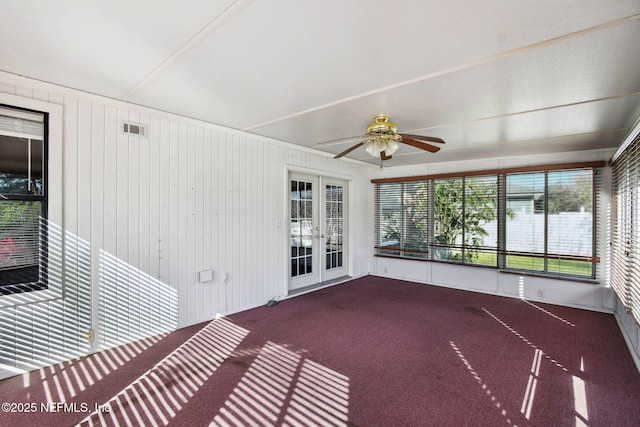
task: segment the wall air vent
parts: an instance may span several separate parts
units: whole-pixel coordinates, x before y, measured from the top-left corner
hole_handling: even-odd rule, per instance
[[[126,122],[122,122],[121,129],[124,133],[129,135],[133,135],[146,138],[147,136],[147,130],[146,125],[141,124],[137,123]]]

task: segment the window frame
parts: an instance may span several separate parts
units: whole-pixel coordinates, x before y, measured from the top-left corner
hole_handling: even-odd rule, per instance
[[[48,278],[47,245],[48,235],[47,226],[48,210],[47,206],[48,192],[48,113],[4,104],[0,104],[0,108],[9,109],[21,112],[31,113],[42,115],[43,136],[42,141],[42,194],[38,195],[30,194],[5,194],[1,196],[4,201],[31,202],[38,202],[39,204],[38,245],[39,249],[38,274],[38,280],[29,282],[0,285],[0,295],[8,295],[41,290],[46,290],[48,287]],[[29,267],[19,267],[21,270]],[[31,157],[26,161],[31,162]]]
[[[374,179],[370,181],[375,185],[376,203],[376,214],[374,220],[375,229],[379,230],[379,189],[382,184],[399,184],[417,181],[424,182],[429,186],[431,196],[429,202],[429,227],[430,233],[428,237],[430,249],[425,257],[419,260],[454,264],[485,268],[495,268],[505,272],[561,278],[573,280],[592,281],[597,278],[600,259],[597,255],[599,249],[597,243],[598,194],[601,184],[599,169],[605,166],[605,161],[572,163],[515,168],[428,175],[408,177]],[[496,227],[496,265],[472,262],[468,262],[463,254],[461,260],[439,260],[434,255],[434,236],[435,186],[436,180],[455,179],[461,179],[463,188],[462,201],[462,217],[466,218],[464,193],[467,177],[490,177],[496,176],[495,182],[497,203],[495,215]],[[548,195],[548,173],[553,172],[559,172],[580,169],[586,170],[591,169],[592,187],[591,201],[592,205],[591,255],[583,258],[591,263],[591,275],[586,275],[549,271],[547,261],[550,257],[557,260],[557,256],[549,255],[548,250],[547,234],[548,212],[546,208]],[[545,186],[544,191],[545,208],[544,213],[545,234],[544,253],[540,254],[544,259],[544,270],[523,269],[507,267],[506,262],[507,252],[507,233],[506,229],[507,213],[507,187],[506,183],[508,175],[544,171]],[[375,235],[374,256],[408,259],[417,259],[411,257],[381,253],[377,244],[379,234]],[[466,229],[464,222],[461,226],[463,230],[461,250],[464,255],[465,247],[464,233]]]
[[[64,293],[64,259],[63,252],[64,244],[62,198],[62,182],[63,106],[52,102],[8,94],[0,92],[0,105],[4,107],[45,114],[45,137],[43,155],[47,156],[43,166],[43,178],[46,169],[46,176],[44,180],[46,199],[46,221],[42,221],[43,225],[42,242],[45,246],[47,262],[46,286],[39,289],[28,289],[24,292],[16,292],[0,295],[0,307],[7,307],[62,298]]]
[[[389,238],[382,235],[383,231],[380,220],[385,217],[384,213],[390,213],[391,211],[384,212],[381,202],[381,191],[387,192],[376,186],[375,198],[376,214],[374,237],[375,241],[374,248],[382,256],[386,255],[390,256],[421,260],[426,259],[428,252],[428,243],[423,245],[424,249],[416,247],[416,239],[407,238],[407,224],[408,220],[405,208],[408,205],[406,200],[418,200],[420,189],[427,206],[431,206],[430,202],[432,195],[431,186],[427,184],[425,188],[417,189],[414,182],[391,184],[399,186],[398,198],[399,208],[397,211],[399,214],[399,223],[397,233],[399,234],[397,245],[393,246],[385,246],[382,244],[384,239]],[[426,236],[430,235],[431,213],[427,211],[424,218],[420,222],[424,221],[424,224],[419,224],[425,227]],[[407,190],[407,186],[411,186],[411,191]]]
[[[505,229],[504,262],[504,269],[515,272],[523,272],[558,277],[563,277],[585,279],[595,279],[597,274],[596,266],[599,262],[597,255],[596,235],[597,231],[597,190],[600,186],[597,167],[576,167],[578,168],[551,169],[535,172],[505,174],[505,181],[510,176],[543,173],[542,207],[543,219],[543,252],[532,251],[526,256],[543,259],[542,270],[511,267],[507,267],[507,257],[511,255],[524,256],[521,252],[507,249],[507,244],[509,237],[508,223],[505,216],[504,223]],[[574,173],[578,171],[590,171],[591,185],[591,240],[591,255],[580,255],[558,254],[550,249],[551,240],[550,225],[550,215],[549,202],[552,192],[549,183],[549,174],[556,173]],[[575,262],[591,262],[590,276],[550,270],[550,264],[551,260]],[[507,193],[504,199],[506,214],[507,210],[506,204],[509,196],[508,181],[505,185]]]

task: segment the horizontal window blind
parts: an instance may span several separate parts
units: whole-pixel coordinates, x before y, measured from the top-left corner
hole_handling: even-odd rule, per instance
[[[598,188],[599,176],[596,169],[582,169],[516,174],[507,174],[506,179],[506,217],[505,221],[506,233],[505,243],[506,267],[511,268],[562,274],[594,277],[593,264],[599,260],[595,256],[594,225],[595,221],[594,210],[595,203],[594,188]]]
[[[596,196],[599,192],[602,162],[581,163],[503,170],[488,174],[474,172],[425,176],[419,180],[414,177],[371,180],[376,185],[375,254],[464,263],[553,274],[596,278],[598,258],[596,254]]]
[[[498,211],[500,188],[497,175],[465,177],[464,196],[464,258],[467,263],[492,266],[497,266],[498,258],[498,224],[499,220]]]
[[[431,246],[433,250],[433,259],[453,261],[461,261],[463,256],[462,244],[463,242],[463,194],[464,178],[449,178],[443,179],[433,180],[434,192],[434,233],[433,240]]]
[[[428,241],[427,241],[429,186],[427,182],[417,181],[419,182],[383,184],[377,186],[375,194],[375,254],[382,255],[400,256],[412,258],[426,258],[428,251]]]
[[[44,125],[43,127],[44,115],[37,113],[32,113],[27,111],[0,107],[0,135],[27,139],[31,138],[36,139],[42,139],[44,135]]]
[[[627,311],[640,324],[640,161],[640,136],[635,139],[617,159],[613,164],[612,181],[612,229],[611,252],[611,283],[614,290]]]
[[[39,265],[40,239],[40,202],[12,201],[0,201],[0,216],[3,226],[0,230],[0,270],[12,269],[18,267],[35,266]]]

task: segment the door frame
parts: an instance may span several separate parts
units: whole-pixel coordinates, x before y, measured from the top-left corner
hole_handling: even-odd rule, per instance
[[[284,272],[282,284],[282,296],[288,296],[292,292],[289,288],[290,248],[289,211],[290,197],[289,182],[291,174],[301,174],[320,177],[337,179],[345,182],[348,198],[345,211],[345,219],[347,226],[347,242],[346,246],[347,256],[347,276],[353,276],[354,269],[353,232],[354,227],[351,226],[352,213],[354,212],[353,205],[354,196],[352,198],[353,176],[316,169],[285,164],[281,188],[282,188],[282,212],[281,217],[283,245],[282,253],[283,259],[281,266],[283,272]]]

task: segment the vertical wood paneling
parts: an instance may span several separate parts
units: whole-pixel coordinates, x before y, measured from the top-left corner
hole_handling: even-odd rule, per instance
[[[201,159],[201,179],[199,189],[199,197],[202,201],[202,211],[199,219],[199,223],[202,230],[202,253],[200,259],[199,271],[213,268],[211,250],[213,246],[212,232],[212,201],[210,195],[210,190],[212,183],[212,131],[207,129],[203,133],[200,157]],[[202,293],[200,300],[202,316],[205,317],[211,316],[211,303],[214,282],[202,283]]]
[[[91,328],[91,296],[92,292],[91,279],[92,266],[90,249],[92,221],[92,183],[95,173],[92,169],[93,146],[92,139],[92,107],[90,102],[81,100],[78,104],[78,117],[77,180],[77,234],[74,248],[77,267],[77,288],[75,305],[78,309],[77,318],[77,332],[81,335]],[[74,336],[73,341],[78,342]]]
[[[19,351],[21,360],[37,352],[42,363],[88,350],[81,333],[93,322],[98,328],[99,347],[107,347],[172,328],[210,319],[218,313],[226,313],[261,305],[285,292],[288,273],[286,266],[287,235],[285,165],[323,169],[356,177],[354,193],[368,192],[368,169],[289,148],[245,135],[152,112],[148,114],[129,110],[130,106],[79,94],[77,98],[0,83],[0,91],[64,103],[63,118],[64,136],[62,197],[65,265],[65,298],[2,310],[3,329],[0,333],[5,344],[0,355],[4,360]],[[119,129],[122,120],[139,121],[148,125],[148,139],[125,135]],[[33,334],[38,324],[46,326],[33,345],[17,344],[17,334]],[[214,270],[213,282],[199,284],[197,272],[208,269]],[[368,207],[353,215],[354,222],[367,223]],[[356,251],[356,264],[367,265],[367,250]],[[367,242],[366,226],[356,227],[356,236]],[[359,198],[359,203],[367,203],[367,196]],[[12,326],[7,331],[5,318]],[[358,265],[357,271],[367,271]]]
[[[160,149],[159,158],[160,164],[158,167],[161,171],[159,174],[159,221],[159,240],[160,244],[159,255],[159,281],[166,283],[170,283],[171,278],[170,259],[171,252],[169,226],[171,218],[170,203],[171,177],[172,179],[170,158],[171,152],[170,138],[171,134],[171,125],[168,119],[159,120],[160,134]]]
[[[118,249],[118,238],[117,234],[118,224],[117,212],[118,204],[117,196],[118,192],[118,130],[119,126],[117,109],[110,107],[105,107],[105,134],[103,160],[104,173],[103,178],[103,222],[102,227],[103,244],[102,248],[98,248],[100,283],[100,317],[101,321],[99,334],[102,338],[101,345],[106,346],[115,345],[118,341],[118,333],[119,315],[117,311],[108,309],[118,305],[118,296],[113,290],[112,283],[117,282],[118,278],[116,270],[106,261],[111,256],[116,257]]]
[[[148,217],[149,229],[149,249],[148,253],[149,259],[149,273],[153,279],[160,279],[159,262],[160,253],[161,249],[160,244],[160,194],[161,190],[160,179],[160,148],[161,144],[160,121],[155,118],[146,117],[144,122],[148,125],[150,133],[150,140],[148,146],[149,160],[148,192],[147,196],[149,209]]]
[[[246,304],[254,306],[259,304],[258,299],[259,294],[258,285],[258,272],[260,268],[259,260],[261,256],[261,248],[258,227],[260,223],[261,212],[258,207],[258,203],[261,196],[258,192],[258,178],[257,174],[258,162],[257,155],[258,145],[255,140],[248,140],[246,155],[250,157],[250,165],[247,186],[246,199],[248,204],[247,209],[250,216],[248,220],[250,224],[250,231],[249,235],[244,237],[247,244],[252,250],[251,256],[252,262],[252,268],[248,269],[249,276],[247,279],[250,283],[248,289],[248,296]]]
[[[247,215],[246,208],[246,175],[248,172],[247,158],[244,153],[244,139],[240,136],[234,134],[233,141],[233,191],[232,195],[233,207],[233,247],[232,251],[233,255],[233,262],[231,267],[234,274],[234,279],[232,280],[233,298],[233,305],[239,307],[243,307],[245,302],[247,284],[246,275],[247,269],[251,260],[251,247],[247,246],[245,238],[249,230],[249,224],[246,219]]]
[[[222,275],[220,302],[220,312],[227,312],[232,305],[230,303],[229,280],[229,275],[230,271],[229,264],[231,248],[232,234],[231,225],[229,221],[232,209],[231,200],[228,196],[229,191],[228,188],[231,184],[231,180],[228,178],[227,169],[227,165],[230,164],[231,151],[228,146],[229,135],[221,133],[219,142],[220,154],[218,159],[219,169],[219,195],[218,199],[220,203],[218,236],[218,240],[220,257],[220,271]]]
[[[178,186],[175,194],[178,205],[178,255],[177,259],[173,259],[172,263],[177,262],[178,269],[176,285],[179,291],[179,299],[180,323],[188,323],[189,315],[189,305],[187,259],[188,255],[187,253],[188,237],[187,233],[188,227],[188,212],[189,208],[188,204],[189,194],[187,186],[188,182],[188,125],[181,123],[179,127],[178,154]]]
[[[115,256],[118,261],[124,265],[129,265],[129,200],[128,196],[129,184],[129,137],[118,131],[117,137],[116,182],[116,224],[115,233],[117,238]],[[110,288],[115,294],[116,306],[123,308],[116,311],[117,322],[114,337],[119,342],[129,336],[131,327],[129,306],[129,287],[124,287],[115,286]],[[113,266],[109,266],[115,270],[115,285],[129,282],[129,271],[125,268],[121,268],[117,265]],[[128,120],[128,111],[118,110],[118,126],[123,121]]]
[[[77,241],[78,231],[78,212],[79,200],[78,177],[78,142],[79,112],[79,100],[65,98],[64,109],[65,113],[63,119],[65,134],[63,157],[63,186],[64,190],[63,205],[63,222],[64,256],[65,268],[64,272],[65,298],[62,303],[61,312],[58,316],[58,304],[51,304],[56,307],[51,312],[57,314],[52,317],[52,325],[55,330],[65,331],[62,335],[64,349],[73,344],[78,340],[67,331],[78,331],[77,309],[78,263]]]
[[[222,265],[222,252],[220,249],[220,232],[221,228],[220,213],[220,196],[221,188],[220,181],[221,155],[221,147],[220,136],[218,132],[214,131],[212,135],[211,166],[212,171],[211,176],[211,186],[209,196],[211,203],[211,209],[212,213],[210,218],[211,228],[211,266],[214,271],[214,280],[212,286],[211,298],[209,302],[211,309],[210,313],[213,314],[224,311],[223,274]]]
[[[100,256],[100,251],[105,245],[104,241],[105,203],[105,131],[106,115],[104,106],[92,104],[92,112],[91,145],[92,149],[91,164],[92,175],[91,184],[91,204],[92,208],[91,215],[91,235],[89,239],[91,250],[91,260],[92,266],[91,283],[100,285],[101,281]],[[95,309],[100,305],[100,290],[92,288],[92,300],[91,307],[92,325],[97,325],[99,321],[99,310]],[[102,328],[97,327],[94,333],[96,342],[102,342]]]
[[[187,304],[187,321],[192,322],[198,318],[197,295],[197,286],[195,278],[196,272],[196,262],[199,237],[196,232],[197,199],[196,194],[196,180],[198,165],[196,154],[196,130],[194,126],[189,126],[187,135],[186,154],[186,161],[188,166],[185,166],[186,172],[186,194],[187,198],[186,203],[186,215],[184,219],[186,226],[186,237],[185,246],[186,246],[185,272],[183,284],[186,288]]]
[[[149,309],[150,315],[155,318],[159,316],[161,304],[160,292],[162,287],[166,285],[162,268],[164,264],[162,259],[165,248],[162,234],[163,220],[166,216],[166,209],[163,203],[163,188],[169,182],[164,180],[165,171],[161,172],[163,141],[168,135],[163,132],[163,122],[153,116],[149,121],[150,140],[149,145],[150,158],[149,197],[149,274],[152,280],[157,280],[159,286],[150,290],[149,297],[150,305]]]
[[[148,320],[152,318],[151,311],[151,289],[152,288],[150,258],[151,254],[150,235],[151,231],[150,186],[150,177],[152,164],[150,161],[150,146],[152,142],[150,134],[147,138],[138,138],[139,152],[139,188],[138,192],[139,208],[137,218],[139,228],[138,245],[138,256],[139,262],[135,267],[138,273],[139,300],[140,333],[144,335],[147,330],[151,329]],[[148,119],[144,119],[140,116],[137,121],[148,125]]]
[[[257,227],[255,231],[257,252],[256,257],[256,268],[255,285],[257,289],[255,296],[257,304],[269,300],[268,293],[268,273],[265,267],[268,253],[276,249],[270,247],[268,239],[268,231],[269,227],[268,222],[268,207],[266,201],[267,180],[264,171],[265,153],[264,144],[257,142],[254,157],[256,161],[255,169],[254,188],[252,192],[255,203],[254,210],[258,213],[256,223]]]
[[[140,152],[141,138],[129,135],[126,139],[127,151],[127,192],[122,194],[122,198],[126,198],[127,214],[127,227],[125,231],[127,236],[126,249],[128,257],[125,265],[133,268],[126,268],[126,274],[128,286],[126,287],[129,334],[130,337],[139,336],[141,331],[141,306],[140,301],[141,295],[139,271],[137,267],[140,266],[140,224],[139,220],[140,202],[140,183],[141,169]],[[127,120],[134,122],[139,122],[138,116],[129,112]]]
[[[196,254],[193,274],[196,291],[196,298],[195,302],[196,310],[196,314],[195,319],[200,319],[205,317],[205,307],[204,303],[205,289],[210,284],[199,283],[197,273],[207,268],[204,261],[205,251],[205,245],[210,243],[205,241],[206,237],[206,229],[204,224],[205,210],[205,204],[206,200],[204,196],[205,177],[204,146],[204,131],[201,127],[196,130],[195,169],[195,188],[196,214],[194,218],[194,227],[196,246]]]
[[[180,253],[179,206],[180,201],[178,197],[179,189],[179,139],[180,131],[178,122],[170,121],[169,150],[169,174],[170,178],[167,189],[169,210],[169,220],[167,225],[169,248],[168,253],[168,257],[165,261],[169,267],[168,283],[176,290],[180,290],[178,284],[180,279],[179,274]],[[182,297],[179,291],[178,298]],[[180,319],[182,322],[182,313]],[[179,306],[179,310],[183,307]]]

